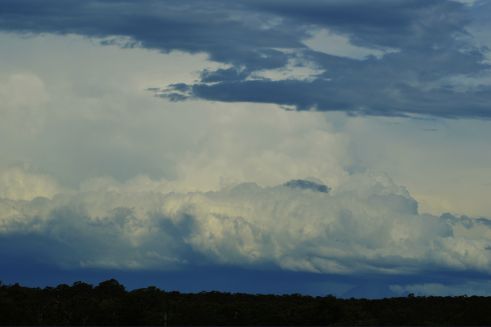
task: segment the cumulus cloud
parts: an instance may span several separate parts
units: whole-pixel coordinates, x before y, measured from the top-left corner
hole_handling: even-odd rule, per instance
[[[14,166],[6,169],[0,169],[0,198],[12,200],[23,200],[30,201],[38,197],[51,198],[56,194],[60,192],[61,189],[55,180],[48,175],[32,173],[26,167],[18,166]]]
[[[29,250],[51,264],[72,267],[109,267],[139,269],[177,269],[196,265],[217,264],[248,268],[273,267],[284,270],[333,274],[353,274],[412,275],[436,270],[480,272],[488,275],[491,262],[490,242],[491,224],[489,220],[445,215],[439,217],[419,213],[416,202],[404,188],[395,184],[386,176],[367,173],[352,176],[327,193],[318,180],[315,187],[297,187],[300,181],[265,187],[252,183],[243,183],[211,192],[169,193],[157,192],[140,184],[132,190],[129,186],[103,188],[101,180],[98,188],[67,192],[55,196],[51,199],[36,198],[30,201],[7,199],[1,199],[0,238],[15,236],[33,238],[38,245]],[[305,180],[303,184],[314,185],[311,181]]]

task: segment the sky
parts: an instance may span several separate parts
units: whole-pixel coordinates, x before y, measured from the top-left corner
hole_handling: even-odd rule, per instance
[[[80,280],[96,283],[114,277],[131,289],[153,285],[169,290],[192,292],[207,290],[259,293],[294,293],[373,298],[408,295],[491,295],[491,21],[491,2],[483,0],[185,0],[0,0],[0,281],[41,287]]]

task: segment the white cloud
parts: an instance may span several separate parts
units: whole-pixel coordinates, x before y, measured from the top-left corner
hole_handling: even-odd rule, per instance
[[[290,79],[299,80],[309,81],[313,80],[326,71],[320,67],[303,56],[301,52],[297,52],[294,59],[290,58],[288,64],[284,67],[279,69],[275,69],[263,70],[255,72],[247,79],[251,80],[258,79],[262,79],[266,78],[275,81],[286,80]],[[292,54],[295,52],[288,49],[277,49],[280,51],[288,52]]]
[[[28,73],[19,73],[6,76],[0,83],[0,99],[2,103],[2,111],[8,110],[13,108],[17,109],[21,108],[30,108],[38,106],[47,102],[48,97],[44,83],[38,76]]]
[[[386,173],[398,183],[406,186],[418,201],[422,211],[438,215],[445,212],[450,212],[461,215],[484,216],[491,216],[491,203],[485,199],[491,190],[490,166],[491,162],[491,143],[487,141],[491,136],[490,122],[473,120],[414,119],[400,118],[374,118],[352,117],[343,121],[341,130],[350,136],[350,149],[355,167],[362,170],[367,166]]]
[[[270,263],[286,270],[351,274],[357,273],[412,274],[436,268],[489,272],[491,261],[489,234],[491,225],[475,219],[450,216],[439,217],[418,214],[416,202],[405,189],[393,183],[388,177],[370,174],[359,174],[346,179],[329,193],[285,186],[262,187],[252,183],[244,183],[215,192],[168,193],[154,192],[155,186],[141,178],[123,185],[110,184],[103,188],[104,180],[96,187],[58,195],[51,200],[16,201],[1,200],[0,233],[7,236],[18,233],[37,236],[64,245],[51,248],[43,255],[57,265],[80,266],[173,269],[184,264],[218,263],[246,267],[255,267]]]
[[[3,117],[0,121],[0,128],[5,131],[8,130],[15,136],[26,135],[29,137],[35,137],[43,126],[44,120],[44,115],[42,108],[49,100],[49,95],[46,88],[45,82],[36,74],[23,72],[7,74],[0,73],[0,117]]]
[[[14,166],[12,167],[0,170],[0,198],[12,200],[25,200],[29,201],[39,197],[51,198],[60,191],[60,188],[56,182],[50,177],[46,175],[29,172],[25,167]]]
[[[181,190],[216,190],[223,186],[231,185],[243,182],[255,182],[265,185],[275,185],[289,179],[302,178],[306,176],[315,176],[335,185],[346,175],[342,161],[349,161],[349,156],[344,148],[348,140],[344,134],[334,132],[322,114],[291,112],[276,109],[237,105],[232,108],[220,108],[212,111],[212,115],[207,123],[208,130],[203,134],[198,144],[181,157],[176,168],[178,179],[175,187]]]
[[[350,39],[346,36],[327,29],[320,29],[313,32],[312,36],[304,41],[305,45],[316,51],[322,52],[331,55],[359,60],[363,60],[371,56],[378,58],[382,58],[386,54],[396,52],[399,50],[387,48],[378,49],[363,47],[353,44]]]

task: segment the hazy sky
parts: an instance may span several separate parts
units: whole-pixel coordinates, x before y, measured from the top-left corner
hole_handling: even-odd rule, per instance
[[[166,0],[44,0],[0,0],[0,281],[41,285],[116,277],[132,288],[154,284],[168,289],[323,294],[372,297],[408,294],[491,294],[491,40],[491,2],[438,0]]]

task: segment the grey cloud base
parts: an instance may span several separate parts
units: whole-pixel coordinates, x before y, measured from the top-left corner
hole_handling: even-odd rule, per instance
[[[271,103],[288,106],[297,110],[343,111],[352,114],[393,116],[418,115],[458,118],[489,118],[491,114],[490,101],[491,88],[485,83],[479,83],[479,79],[490,74],[490,66],[486,61],[487,49],[479,46],[467,28],[472,22],[473,17],[469,6],[453,1],[382,0],[370,1],[233,1],[138,1],[59,1],[5,0],[0,3],[0,30],[25,33],[79,34],[97,38],[126,37],[131,39],[122,46],[139,46],[166,52],[177,50],[193,53],[206,52],[211,60],[222,63],[229,68],[202,72],[200,79],[193,84],[178,84],[162,88],[157,94],[175,101],[197,98],[215,101]],[[348,38],[352,44],[370,49],[396,49],[379,58],[372,56],[360,60],[332,55],[311,49],[303,42],[316,31],[323,28]],[[297,67],[314,66],[319,72],[309,79],[290,78],[279,80],[258,76],[261,72],[273,70],[280,71],[292,64]],[[463,78],[477,80],[471,87],[458,80]]]

